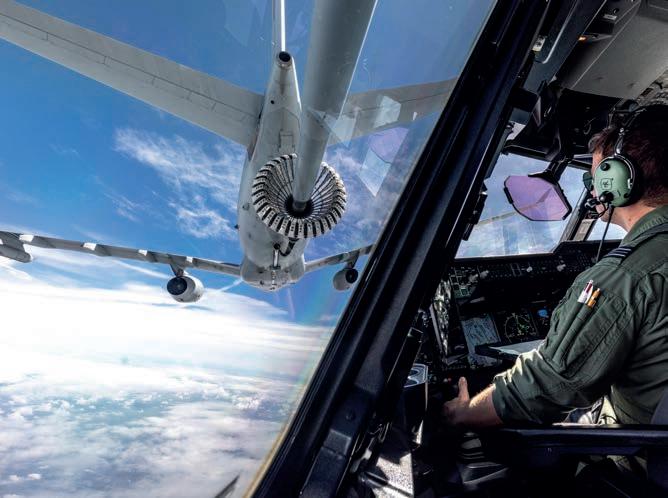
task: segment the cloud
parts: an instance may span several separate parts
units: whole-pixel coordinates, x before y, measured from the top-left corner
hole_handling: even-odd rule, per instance
[[[190,141],[178,135],[169,138],[150,132],[128,128],[119,128],[114,135],[114,148],[119,152],[155,170],[165,182],[177,191],[179,202],[185,206],[190,206],[189,197],[195,194],[208,197],[231,212],[236,212],[239,187],[245,159],[245,152],[242,148],[218,143],[213,146],[211,151],[207,151],[201,143]]]
[[[176,224],[182,232],[200,238],[221,238],[233,240],[238,236],[234,226],[239,187],[245,158],[245,151],[220,144],[213,145],[213,151],[207,151],[201,143],[191,141],[179,136],[168,138],[157,134],[130,128],[117,129],[114,135],[114,148],[119,152],[153,169],[172,190],[172,199],[167,202],[176,219]]]
[[[50,146],[53,151],[58,154],[63,156],[76,157],[80,157],[78,150],[72,147],[68,147],[55,144],[51,144]]]
[[[243,279],[239,278],[237,278],[230,284],[219,289],[220,292],[225,292],[240,285],[244,283]]]
[[[233,239],[237,237],[237,232],[228,219],[223,218],[218,212],[206,206],[205,202],[201,196],[195,196],[192,203],[188,206],[184,206],[176,203],[170,203],[170,207],[175,210],[179,228],[187,234],[192,235],[198,238],[216,238],[220,237],[228,239]]]
[[[259,300],[224,292],[207,293],[197,308],[179,305],[157,287],[131,281],[115,288],[60,286],[34,275],[32,281],[9,279],[0,274],[0,293],[3,297],[3,326],[0,337],[4,360],[0,365],[0,488],[3,493],[32,496],[212,496],[237,475],[241,475],[237,493],[241,496],[281,431],[304,388],[303,379],[307,378],[328,337],[328,327],[305,327],[289,322],[285,312]]]
[[[38,199],[33,196],[26,193],[20,190],[13,186],[5,184],[0,181],[0,192],[4,198],[18,204],[27,205],[37,206],[40,204]]]
[[[116,213],[129,220],[135,222],[139,221],[137,213],[144,210],[143,206],[141,204],[134,202],[122,195],[112,191],[107,191],[104,195],[114,204]]]
[[[156,278],[163,280],[170,279],[173,275],[166,272],[162,272],[136,265],[128,263],[124,261],[120,260],[112,260],[114,264],[118,267],[125,268],[130,270],[136,273],[151,277]],[[155,268],[164,268],[164,266],[155,266]]]
[[[4,257],[0,257],[0,273],[4,271],[5,272],[14,278],[24,280],[32,280],[32,276],[28,273],[17,268],[21,263]]]
[[[36,258],[29,265],[44,270],[50,270],[49,277],[54,278],[64,272],[81,278],[85,277],[96,278],[107,280],[111,277],[119,279],[125,279],[135,277],[139,274],[154,278],[165,280],[172,277],[168,271],[159,271],[165,266],[146,263],[129,263],[122,260],[111,258],[105,258],[83,253],[71,252],[27,246],[27,250]],[[21,271],[16,269],[16,265],[11,265],[10,270]],[[1,263],[6,258],[0,258]],[[28,268],[26,265],[20,268]]]
[[[38,205],[39,201],[35,198],[25,193],[18,191],[14,190],[6,194],[6,198],[9,200],[19,204]]]

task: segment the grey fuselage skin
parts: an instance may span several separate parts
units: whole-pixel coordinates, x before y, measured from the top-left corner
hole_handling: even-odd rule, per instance
[[[281,155],[295,153],[299,138],[301,106],[294,61],[287,52],[279,52],[274,58],[254,148],[248,150],[250,157],[244,166],[239,193],[238,212],[239,239],[245,256],[241,264],[241,277],[245,282],[265,290],[275,290],[282,286],[299,280],[304,273],[305,267],[303,253],[307,243],[306,239],[296,241],[290,251],[290,240],[267,227],[257,215],[251,201],[251,187],[259,169],[269,161]],[[280,249],[280,254],[276,255],[276,247]]]
[[[295,154],[292,214],[299,213],[310,200],[332,128],[340,116],[377,0],[314,0],[302,99],[298,86],[294,60],[285,48],[285,0],[273,0],[273,59],[265,95],[261,96],[181,65],[10,0],[0,0],[0,37],[57,63],[246,146],[248,153],[243,169],[238,202],[238,222],[239,238],[244,254],[239,276],[248,284],[270,291],[299,280],[305,272],[304,251],[308,240],[291,240],[268,228],[258,217],[252,204],[251,189],[257,173],[267,162],[285,154]],[[0,255],[27,262],[30,256],[20,246],[0,248]],[[60,240],[69,250],[79,250],[81,246]]]
[[[294,192],[295,200],[308,201],[321,165],[332,127],[340,115],[377,0],[317,0],[314,5],[307,63],[305,72],[304,101],[301,101],[294,60],[277,39],[284,39],[283,35],[273,36],[279,49],[274,56],[255,142],[249,147],[247,160],[242,175],[238,205],[238,222],[239,238],[244,254],[241,266],[241,277],[246,283],[265,290],[272,291],[299,280],[305,272],[304,251],[308,240],[291,240],[268,228],[257,215],[251,201],[251,188],[259,169],[272,159],[285,154],[297,153]],[[275,20],[275,30],[282,34],[282,21]]]

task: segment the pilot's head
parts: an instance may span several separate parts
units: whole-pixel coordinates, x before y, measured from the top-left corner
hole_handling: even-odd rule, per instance
[[[595,177],[596,170],[600,167],[608,169],[616,164],[605,164],[608,158],[615,159],[620,130],[623,125],[626,129],[621,145],[621,155],[630,162],[634,170],[633,186],[626,201],[615,203],[620,205],[614,210],[612,222],[625,227],[624,216],[629,214],[631,210],[646,210],[668,204],[668,105],[655,105],[644,107],[641,112],[636,112],[632,119],[626,118],[622,122],[608,127],[593,137],[589,144],[593,157],[591,174]],[[594,195],[598,197],[605,192],[598,192],[603,189],[594,182]],[[607,222],[610,211],[608,210],[601,218]],[[605,209],[602,204],[596,207],[601,213]],[[617,165],[623,170],[623,162]],[[603,172],[599,170],[599,179]]]

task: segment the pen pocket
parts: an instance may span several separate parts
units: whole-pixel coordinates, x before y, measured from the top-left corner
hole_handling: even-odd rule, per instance
[[[604,296],[600,296],[596,304],[592,308],[583,303],[571,313],[564,322],[564,336],[562,341],[557,345],[553,355],[553,361],[558,365],[565,367],[569,363],[572,356],[571,352],[577,352],[587,348],[591,339],[598,335],[598,331],[590,331],[581,338],[583,328],[590,320],[595,313],[597,309],[601,307]]]

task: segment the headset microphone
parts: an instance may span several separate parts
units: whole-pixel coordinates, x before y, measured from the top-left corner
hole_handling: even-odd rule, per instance
[[[597,200],[597,204],[605,204],[603,205],[611,204],[615,197],[616,196],[612,193],[608,191],[604,191],[596,200]]]
[[[595,210],[596,206],[601,204],[601,202],[597,199],[593,197],[590,197],[590,198],[586,200],[585,205],[586,208],[590,210]]]

